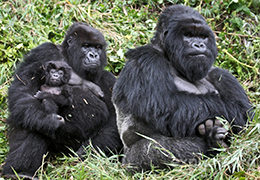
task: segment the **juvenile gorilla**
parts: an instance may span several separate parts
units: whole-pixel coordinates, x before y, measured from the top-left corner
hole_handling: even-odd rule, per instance
[[[104,70],[106,63],[106,43],[103,36],[98,30],[83,23],[74,23],[67,32],[62,45],[57,46],[51,43],[45,43],[32,50],[16,70],[14,80],[9,89],[9,105],[10,115],[7,121],[9,128],[9,140],[10,150],[3,167],[3,174],[8,175],[14,174],[12,168],[22,177],[29,177],[33,176],[42,163],[43,154],[51,154],[59,152],[69,153],[71,149],[77,152],[80,156],[84,156],[84,147],[92,143],[95,148],[98,147],[107,154],[112,151],[117,152],[123,147],[117,130],[115,110],[111,101],[112,92],[112,88],[115,82],[115,78],[111,73]],[[59,114],[66,122],[62,123],[52,116],[57,113],[47,113],[40,100],[34,96],[45,82],[45,72],[44,65],[51,60],[66,60],[73,72],[69,83],[71,87],[70,95],[72,104],[59,107]],[[101,88],[103,96],[99,96],[88,90],[85,80],[94,83]]]
[[[90,81],[84,80],[75,74],[66,62],[62,60],[63,61],[51,61],[46,63],[45,67],[45,77],[46,81],[44,85],[41,86],[40,90],[33,96],[41,100],[47,112],[45,113],[58,113],[60,106],[68,106],[72,105],[71,88],[77,86],[81,86],[82,89],[86,90],[91,90],[95,95],[103,97],[103,93],[99,86],[96,85]],[[63,121],[65,120],[62,117],[57,118]]]
[[[189,7],[179,5],[175,5],[165,9],[160,16],[156,31],[151,43],[134,49],[130,49],[126,54],[128,60],[115,85],[112,98],[116,107],[117,115],[117,123],[120,135],[124,145],[124,149],[125,157],[122,159],[124,164],[132,164],[138,170],[145,169],[150,169],[151,163],[157,167],[162,168],[167,167],[165,163],[176,162],[188,163],[197,162],[199,158],[199,153],[210,155],[215,153],[211,148],[222,146],[227,147],[226,136],[227,130],[222,127],[220,122],[215,117],[221,117],[226,118],[231,125],[233,133],[238,133],[247,122],[248,116],[248,112],[251,107],[248,99],[243,89],[236,79],[224,69],[212,67],[217,55],[217,49],[214,34],[202,16],[196,11]],[[163,148],[169,150],[176,158],[172,158],[167,152],[161,153]],[[160,144],[152,143],[147,137],[152,138]]]
[[[52,113],[58,113],[59,111],[59,107],[62,106],[70,106],[72,103],[71,95],[69,91],[70,86],[69,88],[68,84],[71,76],[71,69],[65,61],[51,61],[46,63],[45,70],[45,80],[46,78],[45,84],[42,85],[39,91],[33,96],[40,100],[41,100],[44,107],[46,111],[46,114]],[[60,116],[57,114],[57,119],[63,122],[64,122],[64,118]]]

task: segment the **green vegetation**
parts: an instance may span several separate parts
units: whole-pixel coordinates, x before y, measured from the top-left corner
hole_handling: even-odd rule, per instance
[[[164,7],[174,3],[180,3],[191,6],[200,11],[215,32],[219,50],[219,54],[215,65],[227,69],[238,79],[245,89],[256,110],[256,115],[253,122],[242,136],[234,136],[232,146],[214,158],[203,160],[197,165],[174,165],[173,170],[156,170],[130,175],[119,161],[116,155],[106,159],[101,153],[89,153],[84,162],[75,157],[60,156],[46,161],[45,168],[40,168],[37,175],[41,179],[129,179],[254,179],[260,176],[260,167],[259,163],[260,153],[260,88],[259,84],[260,78],[260,17],[260,0],[219,0],[215,1],[205,0],[146,0],[142,1],[132,0],[123,1],[119,0],[110,1],[106,0],[92,1],[88,0],[54,0],[50,1],[44,0],[12,0],[6,1],[0,0],[0,164],[2,164],[8,151],[8,147],[5,120],[8,116],[7,101],[7,91],[12,79],[13,70],[26,52],[44,42],[51,42],[60,44],[68,27],[75,21],[85,21],[102,32],[108,43],[108,64],[106,69],[118,75],[125,62],[124,54],[128,48],[133,48],[147,43],[153,35],[159,14]]]

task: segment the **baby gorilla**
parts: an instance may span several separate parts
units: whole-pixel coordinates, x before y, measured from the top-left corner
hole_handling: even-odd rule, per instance
[[[79,87],[85,90],[91,90],[95,95],[99,97],[103,97],[103,93],[99,86],[89,81],[84,80],[78,76],[74,73],[69,65],[64,61],[50,61],[46,63],[45,70],[46,70],[45,77],[46,80],[44,85],[41,86],[40,90],[33,96],[42,101],[42,103],[47,113],[55,113],[56,119],[64,123],[64,118],[57,114],[59,110],[59,107],[72,105],[71,90],[72,87]]]
[[[66,62],[62,61],[50,61],[46,63],[45,70],[46,70],[45,75],[45,80],[46,78],[45,84],[41,86],[40,91],[39,91],[33,96],[42,101],[42,103],[47,113],[55,113],[56,119],[62,121],[60,122],[64,122],[64,118],[57,114],[60,106],[68,105],[69,106],[71,105],[72,101],[70,97],[69,88],[68,84],[71,76],[71,69]]]

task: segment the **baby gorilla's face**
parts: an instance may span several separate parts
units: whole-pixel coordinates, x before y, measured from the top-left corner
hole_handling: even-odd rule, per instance
[[[59,61],[50,61],[46,63],[45,68],[46,69],[45,73],[45,77],[46,81],[45,85],[55,87],[61,86],[68,83],[71,77],[71,69],[67,63],[65,61],[61,60]]]
[[[62,81],[64,74],[63,70],[53,69],[51,69],[49,73],[50,74],[49,85],[52,86],[58,86],[62,85]]]

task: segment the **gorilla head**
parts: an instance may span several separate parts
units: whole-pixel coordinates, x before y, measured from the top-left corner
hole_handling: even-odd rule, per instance
[[[46,74],[45,72],[46,85],[53,86],[61,86],[68,83],[70,79],[71,75],[71,69],[65,61],[50,61],[46,63]]]
[[[86,79],[92,79],[98,75],[101,70],[105,67],[106,63],[106,43],[104,37],[101,32],[94,28],[89,26],[88,24],[78,22],[73,24],[67,32],[66,36],[62,44],[62,45],[67,53],[68,61],[69,65],[74,69],[77,74]]]
[[[157,44],[165,53],[170,61],[173,65],[178,71],[180,73],[190,81],[193,82],[201,79],[206,76],[209,70],[213,64],[217,55],[217,51],[214,34],[210,28],[207,24],[204,18],[196,11],[189,7],[180,5],[167,7],[160,16],[159,21],[157,25],[157,30],[154,37],[151,41],[153,44]]]

